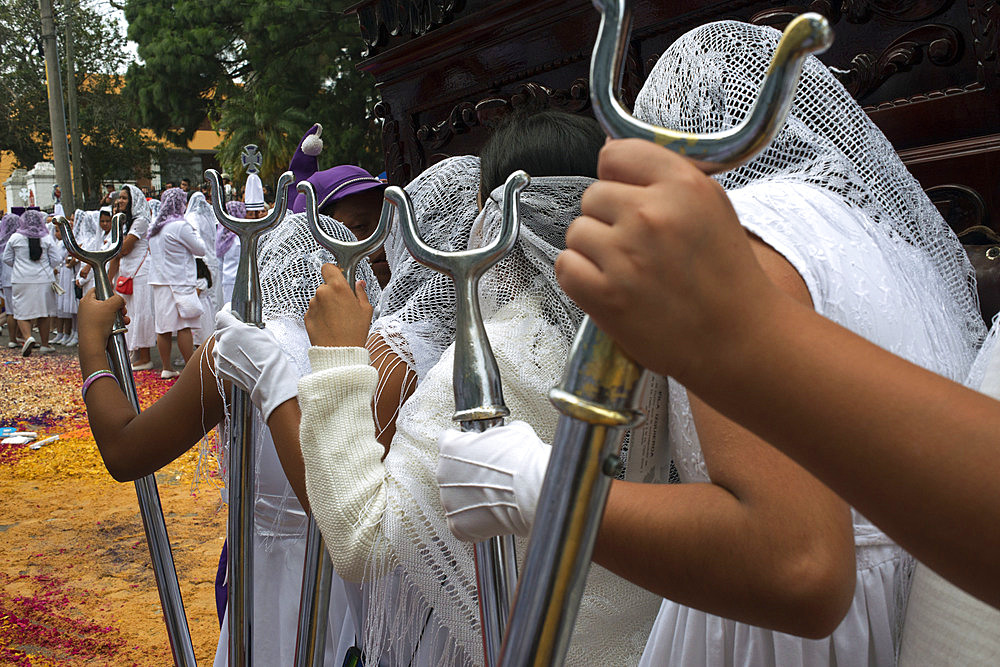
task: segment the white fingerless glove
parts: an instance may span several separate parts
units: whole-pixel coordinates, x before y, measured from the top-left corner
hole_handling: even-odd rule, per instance
[[[465,433],[450,429],[440,433],[438,440],[440,449],[437,472],[437,478],[449,528],[457,538],[477,543],[494,536],[512,534],[525,537],[530,533],[541,488],[552,448],[540,440],[529,424],[515,420],[506,426],[493,428],[481,433]]]
[[[260,410],[266,422],[275,408],[298,394],[298,374],[289,362],[271,333],[267,330],[242,322],[230,310],[228,304],[216,314],[215,342],[213,357],[218,374],[248,392],[252,401]]]

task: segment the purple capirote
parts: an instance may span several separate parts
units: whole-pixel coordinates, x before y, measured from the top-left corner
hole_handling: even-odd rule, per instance
[[[312,184],[315,190],[318,204],[317,210],[322,211],[324,207],[330,203],[361,192],[375,188],[385,188],[386,184],[362,168],[354,165],[339,165],[326,170],[317,172],[305,179]],[[305,211],[306,205],[306,196],[299,192],[294,201],[291,208],[293,213],[300,213]]]

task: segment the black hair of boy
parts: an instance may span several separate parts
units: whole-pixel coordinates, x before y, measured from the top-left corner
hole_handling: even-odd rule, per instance
[[[511,173],[521,168],[531,176],[581,176],[597,178],[598,155],[607,137],[596,121],[589,117],[552,110],[533,113],[515,113],[508,116],[494,131],[480,151],[481,166],[480,189],[481,202],[485,202],[493,190],[503,184]]]

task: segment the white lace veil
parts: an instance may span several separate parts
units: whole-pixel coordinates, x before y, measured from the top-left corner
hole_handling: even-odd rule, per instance
[[[85,211],[81,209],[77,209],[74,213],[73,226],[73,232],[78,244],[82,249],[89,250],[95,250],[99,248],[103,239],[103,233],[99,227],[100,211]]]
[[[147,221],[146,225],[147,229],[152,220],[152,212],[145,196],[139,188],[130,184],[123,186],[129,190],[131,205],[131,212],[132,224],[135,224],[139,219],[143,218]]]
[[[452,346],[447,349],[399,412],[397,432],[386,460],[386,509],[369,576],[370,595],[365,644],[370,662],[391,654],[393,663],[406,664],[419,648],[422,658],[433,657],[443,664],[481,664],[481,646],[472,546],[453,537],[447,526],[436,481],[437,435],[443,428],[453,427]],[[530,422],[543,440],[552,442],[558,415],[547,399],[547,392],[559,379],[582,312],[566,297],[555,280],[553,261],[565,244],[565,229],[579,213],[580,196],[592,180],[580,177],[536,177],[520,197],[521,230],[513,251],[483,276],[480,286],[481,306],[492,346],[500,366],[505,400],[514,418]],[[639,658],[659,602],[657,598],[595,566],[591,574],[567,664],[584,664],[598,654],[606,664],[626,664]],[[483,245],[497,232],[501,219],[502,187],[494,191],[474,225],[469,245]],[[519,539],[519,558],[523,558],[527,541]],[[431,656],[422,653],[428,647],[435,647]]]
[[[899,271],[925,294],[922,302],[962,324],[961,340],[939,340],[942,356],[965,355],[963,366],[966,370],[986,332],[978,308],[973,269],[957,239],[917,182],[901,162],[891,144],[824,65],[812,55],[804,63],[801,81],[786,124],[773,143],[750,163],[715,177],[729,191],[761,180],[804,183],[826,189],[876,222],[872,236],[903,241],[920,250],[929,260],[938,276],[926,276],[924,268],[906,260],[897,264]],[[715,132],[733,127],[748,114],[781,35],[776,29],[725,20],[703,26],[686,33],[663,53],[636,100],[635,115],[648,122],[688,132]]]
[[[185,213],[185,217],[198,232],[206,248],[210,250],[202,259],[209,265],[213,266],[219,262],[214,251],[217,233],[217,220],[212,207],[201,192],[195,192],[188,201]]]
[[[378,316],[372,327],[372,333],[378,333],[394,352],[416,372],[419,380],[437,362],[445,348],[455,340],[455,293],[450,278],[415,261],[406,248],[400,231],[399,218],[395,215],[385,246],[387,259],[391,268],[391,277],[382,294]],[[446,159],[428,168],[405,188],[412,201],[418,228],[424,240],[433,248],[450,251],[464,250],[467,246],[471,227],[478,213],[477,196],[479,185],[479,157],[459,156]]]

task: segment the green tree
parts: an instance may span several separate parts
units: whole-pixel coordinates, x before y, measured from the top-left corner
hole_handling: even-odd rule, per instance
[[[73,2],[57,6],[56,21],[64,89],[70,85],[65,76],[65,54],[63,41],[63,21],[72,11],[80,128],[84,153],[77,167],[82,171],[85,193],[78,194],[78,201],[96,202],[101,181],[113,176],[117,179],[132,178],[149,171],[150,157],[160,148],[159,143],[142,133],[129,105],[122,104],[121,91],[123,84],[120,72],[124,71],[129,56],[122,27],[114,17],[102,15],[91,7]],[[5,19],[0,25],[0,120],[0,149],[12,151],[19,166],[29,167],[51,154],[51,138],[38,5],[36,0],[7,0],[4,5]]]
[[[127,94],[135,103],[144,124],[174,141],[189,139],[207,116],[224,137],[217,158],[225,170],[237,175],[242,173],[239,156],[244,144],[257,143],[266,160],[261,170],[265,182],[272,181],[285,169],[299,138],[313,122],[323,123],[326,148],[320,158],[324,164],[352,162],[377,171],[383,170],[377,130],[372,111],[376,98],[372,81],[355,69],[362,47],[356,18],[342,13],[353,2],[340,0],[318,4],[309,0],[278,0],[266,3],[243,0],[124,0],[130,38],[137,43],[141,62],[131,65],[127,74]]]

